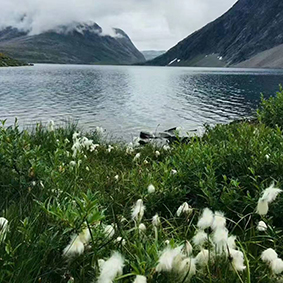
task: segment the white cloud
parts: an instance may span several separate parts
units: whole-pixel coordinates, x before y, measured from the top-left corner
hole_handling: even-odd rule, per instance
[[[73,21],[84,21],[93,20],[103,27],[104,32],[110,32],[112,27],[117,27],[123,29],[130,37],[140,50],[149,49],[167,49],[173,46],[179,41],[212,20],[218,17],[234,4],[237,0],[138,0],[1,0],[0,19],[0,26],[6,26],[10,25],[22,28],[31,28],[33,33],[38,33],[53,28],[57,25],[67,24]],[[23,15],[27,15],[21,24],[19,21]]]

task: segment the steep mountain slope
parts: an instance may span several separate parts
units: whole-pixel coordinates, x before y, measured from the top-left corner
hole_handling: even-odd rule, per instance
[[[180,42],[163,55],[147,63],[150,65],[178,65],[201,66],[231,66],[248,60],[259,53],[273,48],[283,43],[283,0],[239,0],[230,10],[220,17],[199,30],[195,32]],[[252,67],[252,60],[246,67]]]
[[[105,35],[101,27],[94,23],[78,23],[66,26],[61,26],[55,29],[36,35],[31,35],[27,32],[22,32],[12,27],[8,27],[0,32],[0,50],[15,58],[29,62],[51,63],[94,64],[129,64],[146,61],[144,56],[139,52],[125,32],[119,29],[113,29],[113,36]]]
[[[167,51],[159,50],[161,51],[157,50],[143,50],[145,51],[141,51],[141,52],[144,56],[146,60],[151,60],[165,53]]]

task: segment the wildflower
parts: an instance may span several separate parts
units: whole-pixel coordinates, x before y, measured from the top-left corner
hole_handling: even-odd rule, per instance
[[[215,243],[216,247],[216,252],[220,254],[226,251],[228,239],[228,230],[225,228],[220,228],[216,229],[213,235],[213,242]]]
[[[146,227],[145,224],[141,223],[141,225],[140,223],[138,228],[140,232],[145,232],[146,231]]]
[[[198,246],[202,246],[208,239],[208,237],[207,232],[206,234],[203,230],[199,230],[193,238],[193,241],[194,245]]]
[[[126,243],[126,240],[121,237],[117,237],[115,241],[117,243],[121,243],[123,247]]]
[[[191,254],[192,254],[193,248],[189,241],[186,241],[185,246],[185,251],[188,256]]]
[[[121,276],[123,274],[124,260],[124,259],[120,253],[116,252],[114,252],[112,256],[106,261],[102,264],[100,275],[97,281],[97,283],[112,283],[117,276]]]
[[[176,213],[178,217],[182,214],[186,214],[189,215],[192,211],[191,205],[190,207],[187,202],[184,202],[178,209]]]
[[[197,224],[197,227],[201,229],[205,229],[211,226],[214,218],[213,213],[209,208],[205,208],[202,213],[202,215]]]
[[[172,176],[173,175],[177,174],[177,170],[173,169],[171,171]]]
[[[165,245],[169,245],[170,243],[170,241],[169,240],[165,240],[164,244],[165,242]]]
[[[130,142],[127,146],[126,149],[126,153],[129,154],[133,153],[134,149],[133,147],[133,143]]]
[[[270,266],[273,273],[278,274],[282,273],[283,271],[283,260],[279,258],[277,258],[275,259],[270,262]]]
[[[95,150],[96,150],[97,147],[99,147],[99,144],[92,144],[90,147],[89,151],[92,152]]]
[[[72,137],[73,141],[76,141],[80,135],[80,132],[74,132]]]
[[[88,244],[91,238],[91,236],[90,231],[88,227],[84,228],[82,232],[79,235],[79,237],[82,243],[84,244]]]
[[[79,235],[74,234],[71,238],[71,240],[69,244],[64,250],[63,252],[63,256],[70,257],[77,255],[81,255],[84,251],[84,244],[79,236]]]
[[[50,120],[48,123],[47,129],[49,132],[53,132],[54,130],[54,126],[55,124],[53,120]]]
[[[99,271],[101,272],[102,269],[104,264],[105,264],[105,260],[103,259],[98,259],[98,263]]]
[[[114,179],[117,181],[118,181],[119,177],[119,175],[115,175]]]
[[[215,230],[219,228],[224,228],[226,224],[226,219],[223,213],[218,211],[216,211],[214,215],[213,220],[211,227],[214,231]]]
[[[236,238],[237,237],[232,235],[228,237],[227,244],[229,249],[235,249],[236,247],[236,243],[235,242]]]
[[[163,149],[166,151],[170,150],[170,146],[169,145],[165,145],[164,144]]]
[[[113,225],[106,225],[104,228],[104,233],[107,237],[111,238],[113,237],[115,233],[115,229],[114,229]]]
[[[274,184],[275,183],[271,184],[271,186],[264,190],[263,194],[261,198],[264,200],[265,200],[269,203],[273,202],[276,198],[278,194],[282,192],[282,190],[278,188],[276,188],[275,189]]]
[[[114,147],[110,145],[108,145],[107,151],[109,154],[112,150],[113,148],[114,150]]]
[[[64,141],[67,145],[67,143],[70,143],[69,139],[67,138],[66,137]]]
[[[179,266],[179,270],[178,271],[184,275],[184,279],[186,277],[188,279],[195,275],[196,271],[195,259],[188,257],[184,259],[183,259]],[[186,280],[185,282],[187,282]]]
[[[173,262],[176,256],[180,254],[181,254],[182,246],[172,249],[171,247],[166,247],[161,254],[156,269],[157,272],[167,271],[171,271],[173,267]]]
[[[147,165],[149,162],[146,160],[144,160],[144,164]]]
[[[141,220],[143,217],[145,209],[145,206],[143,204],[143,200],[141,199],[139,199],[133,207],[132,210],[132,219],[137,221],[141,221]]]
[[[70,166],[75,167],[76,166],[76,162],[74,161],[70,161]]]
[[[133,161],[136,161],[140,158],[141,154],[139,153],[137,153],[133,159]]]
[[[149,195],[150,193],[154,193],[155,192],[155,188],[151,183],[148,187],[148,191]]]
[[[268,208],[268,203],[267,201],[260,198],[257,205],[256,213],[260,215],[266,215],[268,211],[269,207]]]
[[[4,217],[0,217],[0,243],[5,240],[7,232],[8,232],[8,220],[5,218]]]
[[[36,181],[32,181],[32,186],[36,186]]]
[[[270,155],[268,154],[266,154],[265,157],[268,161],[270,159]]]
[[[208,264],[209,256],[209,251],[206,249],[202,249],[197,255],[195,259],[195,261],[198,265],[203,266],[207,265]]]
[[[257,226],[257,230],[260,231],[266,231],[267,230],[267,226],[265,222],[263,221],[259,221],[258,225]]]
[[[261,257],[262,261],[270,263],[273,260],[277,258],[278,258],[278,256],[276,252],[271,248],[270,248],[266,249],[266,250],[262,252]]]
[[[161,224],[160,219],[157,213],[152,219],[152,223],[154,227],[157,227]]]
[[[246,266],[244,264],[244,256],[242,252],[237,250],[232,249],[230,250],[229,250],[232,260],[232,264],[233,266],[236,270],[241,272],[246,269]]]
[[[156,157],[160,156],[160,152],[159,151],[155,151],[155,153]]]
[[[90,171],[89,167],[87,166],[86,165],[86,170],[89,171]]]
[[[147,278],[146,277],[141,275],[137,275],[133,283],[147,283]]]

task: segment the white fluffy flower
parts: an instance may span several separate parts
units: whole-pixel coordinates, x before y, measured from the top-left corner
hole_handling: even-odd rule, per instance
[[[275,259],[279,257],[278,256],[274,249],[270,248],[269,248],[265,250],[264,250],[261,255],[261,259],[265,262],[268,262],[269,263]]]
[[[228,237],[227,244],[230,250],[231,249],[236,249],[236,245],[235,240],[236,240],[236,236],[232,235]]]
[[[8,230],[8,220],[6,218],[2,217],[0,217],[0,243],[5,240]]]
[[[187,282],[196,272],[196,268],[195,259],[188,257],[184,259],[180,262],[178,269],[178,273],[182,273],[183,276],[181,276],[185,279],[186,276],[186,281],[183,282]]]
[[[261,197],[262,199],[267,201],[269,203],[273,202],[276,198],[278,194],[282,192],[282,190],[278,188],[275,188],[273,183],[272,185],[271,183],[271,186],[264,190],[263,193],[262,197]]]
[[[182,214],[186,214],[189,215],[192,211],[191,205],[190,207],[187,202],[184,202],[178,209],[176,213],[176,214],[178,217]]]
[[[213,242],[215,243],[216,253],[221,254],[227,250],[228,240],[228,230],[225,228],[217,228],[213,234]]]
[[[119,175],[115,175],[114,178],[117,182],[119,179]]]
[[[143,200],[141,199],[139,199],[133,207],[132,210],[132,219],[137,221],[141,221],[141,220],[143,217],[145,209],[145,207],[143,203]]]
[[[213,221],[213,213],[209,208],[205,208],[203,211],[201,216],[199,220],[198,219],[197,227],[200,229],[205,229],[211,226]]]
[[[241,272],[246,269],[246,266],[244,264],[244,256],[242,252],[237,250],[231,249],[229,251],[232,258],[232,264],[233,266],[236,270]]]
[[[120,253],[116,252],[114,252],[112,256],[106,261],[102,264],[100,275],[97,281],[97,283],[112,283],[114,279],[118,276],[120,276],[123,274],[124,260],[124,259]]]
[[[113,237],[115,233],[115,229],[114,229],[113,225],[106,225],[104,228],[104,233],[107,237],[111,238]]]
[[[155,187],[151,184],[150,184],[147,189],[149,194],[156,192],[155,191]]]
[[[138,228],[139,228],[140,233],[141,232],[145,232],[146,231],[146,227],[145,224],[141,223],[140,223]]]
[[[202,246],[208,239],[208,237],[207,232],[206,234],[203,230],[199,230],[193,238],[193,242],[195,246]]]
[[[146,277],[141,275],[137,275],[134,281],[132,282],[135,283],[147,283],[147,278]]]
[[[115,241],[115,242],[120,244],[121,243],[123,247],[126,243],[126,240],[121,237],[117,237]]]
[[[173,175],[177,174],[177,170],[173,169],[171,171],[172,176]]]
[[[273,273],[278,274],[282,273],[283,271],[283,263],[282,259],[278,258],[275,259],[270,262],[270,266]]]
[[[267,230],[267,226],[265,222],[263,221],[259,221],[258,225],[257,226],[257,230],[260,231],[266,231]]]
[[[55,124],[53,120],[50,120],[48,123],[47,128],[49,132],[53,132],[54,130],[54,126]]]
[[[206,249],[202,249],[197,255],[195,259],[195,261],[198,265],[203,266],[207,265],[208,264],[209,256],[209,251]]]
[[[70,166],[75,167],[76,166],[76,162],[74,161],[70,161]]]
[[[215,230],[219,228],[224,228],[226,224],[226,219],[223,212],[216,211],[214,214],[213,221],[211,227],[214,231]]]
[[[258,201],[256,212],[257,214],[262,215],[266,215],[268,211],[269,207],[268,206],[268,202],[265,200],[261,198]]]
[[[84,228],[82,232],[79,235],[79,237],[82,243],[84,244],[88,244],[91,238],[91,235],[88,227],[87,227],[85,228]]]
[[[176,256],[180,255],[181,254],[182,246],[172,249],[171,247],[166,247],[163,251],[159,259],[156,269],[157,272],[167,271],[167,272],[172,270],[173,266],[173,262]]]
[[[156,157],[160,156],[160,152],[159,151],[155,151],[155,153]]]
[[[79,236],[79,235],[74,234],[71,238],[71,240],[69,244],[64,250],[63,252],[63,256],[70,257],[77,255],[81,255],[84,251],[84,244]]]
[[[152,223],[154,227],[158,227],[161,223],[160,219],[157,213],[154,217],[153,215],[152,222]]]
[[[189,241],[186,241],[185,246],[185,251],[188,256],[192,254],[193,248]]]
[[[164,144],[163,149],[166,151],[170,150],[170,146],[169,145],[165,145]]]
[[[136,161],[140,158],[141,154],[139,153],[138,153],[134,156],[133,161]]]

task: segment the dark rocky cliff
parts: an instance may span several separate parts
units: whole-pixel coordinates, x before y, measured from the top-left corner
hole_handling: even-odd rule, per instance
[[[283,43],[283,0],[239,0],[230,10],[220,17],[199,30],[195,32],[180,42],[166,53],[151,61],[147,62],[148,65],[178,65],[201,66],[230,66],[248,60],[259,53],[273,48]]]

